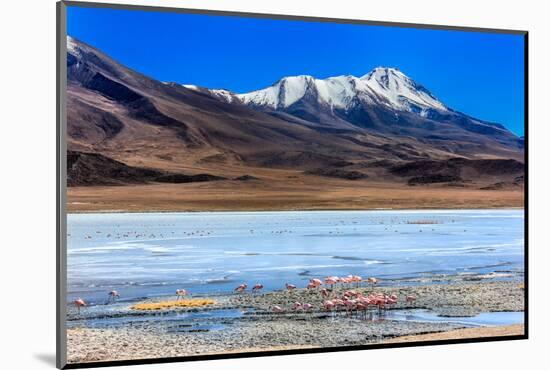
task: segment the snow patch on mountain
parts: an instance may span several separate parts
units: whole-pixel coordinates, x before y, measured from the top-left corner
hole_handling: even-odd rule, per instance
[[[307,96],[314,96],[320,104],[326,104],[332,108],[349,109],[356,99],[366,104],[383,104],[393,109],[415,112],[422,115],[426,115],[429,109],[446,110],[446,106],[437,99],[426,89],[395,68],[379,67],[359,78],[354,76],[340,76],[323,79],[317,79],[311,76],[295,76],[283,78],[273,85],[267,88],[235,95],[245,104],[275,109],[286,108]]]
[[[78,56],[79,52],[78,45],[76,41],[72,37],[67,35],[67,51],[73,54]]]
[[[397,69],[393,68],[378,67],[361,78],[376,94],[381,96],[388,100],[390,107],[406,110],[411,110],[411,104],[419,106],[421,108],[430,108],[442,110],[446,110],[446,106],[436,98],[426,89],[415,82],[403,73]]]

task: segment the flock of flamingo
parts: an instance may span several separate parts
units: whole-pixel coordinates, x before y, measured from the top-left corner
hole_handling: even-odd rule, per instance
[[[364,281],[373,287],[378,283],[378,279],[370,277],[365,280],[360,276],[354,275],[350,275],[346,277],[330,276],[324,278],[324,281],[315,278],[309,280],[306,289],[316,289],[323,298],[322,309],[332,312],[339,311],[344,311],[350,314],[363,312],[365,315],[370,306],[382,310],[397,304],[399,297],[395,294],[388,295],[374,292],[367,295],[352,289],[354,287],[358,288]],[[294,312],[310,312],[316,307],[312,304],[303,302],[294,302],[288,310]],[[108,293],[108,298],[105,304],[114,303],[120,296],[118,291],[114,290]],[[77,298],[73,303],[77,308],[79,314],[81,308],[88,305],[82,298]],[[177,289],[175,293],[176,300],[183,299],[187,296],[188,292],[184,289]],[[234,292],[241,294],[246,292],[248,288],[248,284],[244,283],[235,288]],[[273,313],[283,313],[288,311],[278,305],[270,307]],[[404,298],[407,304],[414,304],[416,300],[416,296],[408,295]],[[251,288],[252,293],[259,292],[265,287],[259,283]],[[290,292],[297,288],[296,285],[285,283],[286,290]],[[335,289],[339,284],[345,290],[341,296],[337,295]],[[331,288],[323,288],[323,286],[329,287]]]
[[[351,289],[353,286],[359,287],[361,283],[365,281],[373,287],[378,283],[378,278],[370,277],[363,281],[362,276],[350,275],[346,277],[330,276],[325,278],[324,282],[319,279],[311,279],[305,289],[317,289],[324,299],[322,307],[325,311],[345,311],[350,314],[362,312],[366,315],[367,310],[371,307],[375,307],[381,310],[385,309],[397,304],[399,297],[395,294],[387,295],[380,293],[372,293],[366,296],[362,293]],[[312,303],[294,302],[290,308],[290,311],[299,312],[311,312],[315,307]],[[240,293],[245,292],[249,285],[244,283],[235,288],[235,292]],[[336,285],[340,285],[346,289],[340,297],[337,296],[334,289]],[[274,313],[283,313],[287,311],[279,305],[275,305],[271,308]],[[414,304],[417,298],[412,295],[408,295],[404,298],[407,304]],[[264,286],[261,284],[257,284],[252,287],[252,292],[260,291]],[[288,291],[292,291],[297,288],[295,285],[286,283],[285,286]],[[324,286],[330,286],[330,288],[321,288]]]

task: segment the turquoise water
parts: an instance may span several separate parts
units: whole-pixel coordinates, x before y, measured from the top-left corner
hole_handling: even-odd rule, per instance
[[[286,281],[303,287],[310,278],[331,275],[348,275],[375,276],[393,283],[401,283],[409,279],[430,278],[437,275],[476,274],[496,273],[503,277],[523,272],[524,230],[523,210],[439,210],[435,211],[342,211],[157,213],[135,214],[68,214],[68,301],[80,296],[93,304],[105,303],[109,290],[118,289],[122,302],[170,294],[182,287],[196,295],[228,293],[244,281],[249,284],[262,283],[265,290],[282,289]]]

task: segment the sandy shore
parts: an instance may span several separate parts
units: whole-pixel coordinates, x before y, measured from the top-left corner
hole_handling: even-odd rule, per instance
[[[524,204],[523,189],[509,190],[482,190],[474,188],[462,188],[434,186],[416,187],[387,183],[343,181],[331,180],[315,177],[304,176],[290,181],[280,181],[276,178],[269,181],[262,182],[260,187],[256,182],[220,182],[181,184],[164,184],[129,186],[116,186],[72,187],[68,189],[68,211],[72,213],[91,212],[137,212],[188,211],[236,211],[343,210],[401,209],[461,209],[522,208]]]
[[[518,324],[514,325],[491,327],[473,328],[453,330],[445,332],[427,334],[396,337],[383,342],[385,343],[398,343],[424,341],[442,340],[459,339],[470,339],[484,337],[516,336],[525,334],[525,328],[523,324]]]
[[[321,298],[319,293],[313,290],[300,289],[293,292],[280,291],[261,294],[245,294],[214,297],[216,304],[207,308],[177,309],[179,313],[223,309],[240,309],[246,314],[234,318],[222,317],[213,320],[213,324],[224,325],[224,330],[200,330],[188,332],[173,332],[173,326],[153,321],[143,320],[139,324],[100,328],[87,327],[86,320],[79,321],[68,330],[68,362],[82,362],[198,355],[250,351],[257,351],[299,348],[348,346],[386,342],[462,338],[471,338],[495,335],[515,335],[522,332],[523,325],[501,327],[465,328],[465,324],[446,322],[405,321],[392,319],[392,312],[405,313],[427,308],[431,313],[443,316],[471,316],[482,312],[523,311],[523,292],[520,281],[506,282],[464,282],[449,284],[410,286],[376,287],[377,292],[394,293],[401,297],[400,301],[391,311],[379,315],[376,309],[366,317],[342,313],[332,314],[320,309]],[[290,310],[290,306],[295,301],[308,302],[317,307],[310,313],[297,313]],[[127,307],[119,312],[111,312],[108,317],[112,318],[118,315],[133,315],[143,317],[144,313],[131,310]],[[410,294],[417,295],[415,306],[405,304],[403,297]],[[286,312],[277,314],[270,312],[274,303],[284,308]],[[371,291],[369,286],[354,289],[367,293]],[[192,318],[184,324],[193,325]]]

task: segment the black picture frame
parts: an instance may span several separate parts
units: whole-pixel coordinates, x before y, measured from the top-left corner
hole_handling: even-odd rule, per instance
[[[409,23],[287,15],[183,8],[73,1],[61,1],[56,4],[57,27],[56,38],[57,51],[56,72],[56,81],[57,97],[56,101],[57,135],[56,176],[57,180],[56,193],[56,239],[57,243],[56,256],[56,366],[60,369],[90,368],[128,365],[149,364],[243,358],[334,352],[411,347],[518,340],[529,339],[529,210],[529,164],[528,160],[529,144],[529,108],[528,91],[529,62],[528,30],[497,29],[428,24]],[[236,353],[143,359],[122,360],[67,364],[66,353],[66,284],[67,274],[66,255],[67,251],[66,168],[66,57],[67,53],[66,10],[70,6],[90,8],[106,8],[113,9],[212,15],[287,20],[349,24],[386,26],[416,29],[443,30],[520,35],[524,38],[524,161],[525,168],[524,187],[524,284],[525,288],[524,323],[524,335],[518,335],[457,339],[434,340],[417,342],[358,345],[351,346]]]

